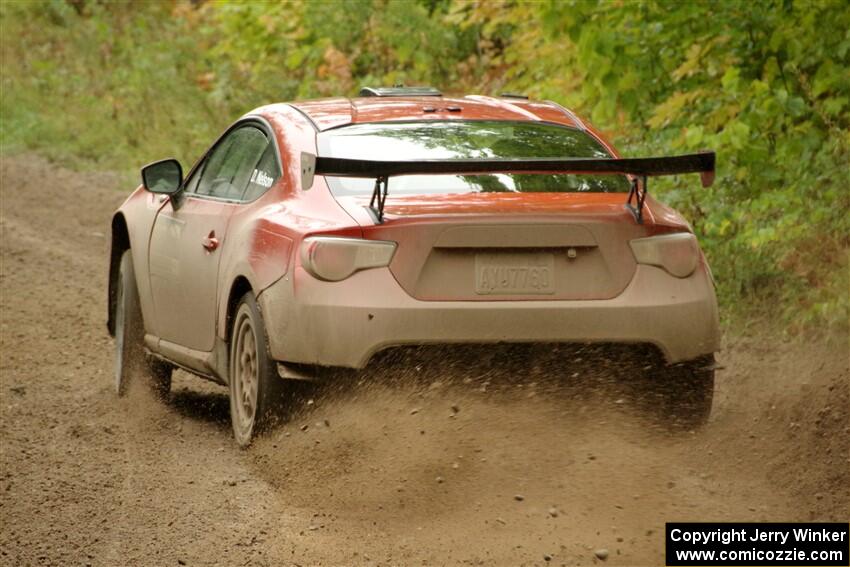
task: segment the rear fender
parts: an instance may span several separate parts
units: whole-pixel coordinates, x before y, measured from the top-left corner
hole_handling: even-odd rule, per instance
[[[229,315],[232,308],[233,290],[237,288],[240,296],[250,289],[257,297],[266,289],[278,281],[288,276],[296,266],[300,265],[300,257],[297,253],[304,236],[299,232],[267,218],[258,218],[251,226],[228,235],[229,240],[234,247],[222,267],[221,280],[225,287],[219,292],[219,304],[217,318],[217,337],[227,341],[229,325]],[[362,235],[360,227],[317,231],[322,234],[360,238]]]

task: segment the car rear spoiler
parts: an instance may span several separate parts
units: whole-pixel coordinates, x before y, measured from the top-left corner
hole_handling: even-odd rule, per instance
[[[631,189],[628,195],[626,206],[633,212],[638,223],[642,223],[642,211],[647,191],[647,177],[700,172],[702,186],[707,187],[713,183],[715,172],[715,152],[708,152],[666,157],[630,158],[533,158],[511,159],[466,159],[399,161],[386,161],[323,157],[304,152],[301,157],[302,189],[308,189],[312,186],[314,175],[342,177],[375,178],[375,185],[368,208],[374,215],[377,222],[382,224],[389,177],[404,175],[436,175],[441,174],[470,175],[496,173],[515,173],[544,174],[560,173],[581,174],[617,174],[633,176]]]

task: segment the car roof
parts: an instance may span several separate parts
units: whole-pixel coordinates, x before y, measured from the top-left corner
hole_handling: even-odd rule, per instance
[[[570,111],[555,103],[547,101],[536,101],[510,96],[494,97],[478,95],[468,95],[460,97],[438,96],[375,96],[348,98],[343,97],[288,103],[273,104],[258,108],[251,114],[270,115],[279,114],[285,106],[293,107],[309,119],[319,132],[351,124],[399,121],[458,120],[491,120],[547,122],[586,130],[585,124]]]

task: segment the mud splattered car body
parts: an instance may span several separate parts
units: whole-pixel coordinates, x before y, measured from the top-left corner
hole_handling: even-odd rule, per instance
[[[707,359],[718,349],[717,305],[710,270],[686,219],[646,193],[646,171],[625,167],[610,172],[551,164],[517,173],[508,166],[449,174],[392,176],[363,163],[461,162],[490,157],[513,162],[563,158],[616,161],[617,151],[594,129],[560,105],[510,97],[447,97],[429,92],[368,91],[365,96],[263,106],[237,120],[184,177],[180,171],[137,188],[113,217],[108,326],[114,335],[120,306],[121,262],[126,253],[132,263],[146,354],[232,386],[234,317],[246,293],[254,298],[263,329],[255,330],[279,376],[307,377],[314,366],[363,368],[378,351],[394,346],[416,344],[556,342],[653,344],[670,364]],[[713,174],[713,153],[710,164],[689,170]]]

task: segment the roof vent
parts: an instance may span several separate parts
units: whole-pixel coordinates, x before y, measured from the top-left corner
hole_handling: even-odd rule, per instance
[[[505,92],[500,94],[500,97],[505,98],[510,98],[528,100],[529,97],[526,95],[517,93]]]
[[[359,97],[397,97],[442,96],[441,92],[435,88],[431,87],[408,87],[399,86],[395,87],[362,87],[359,93]]]

